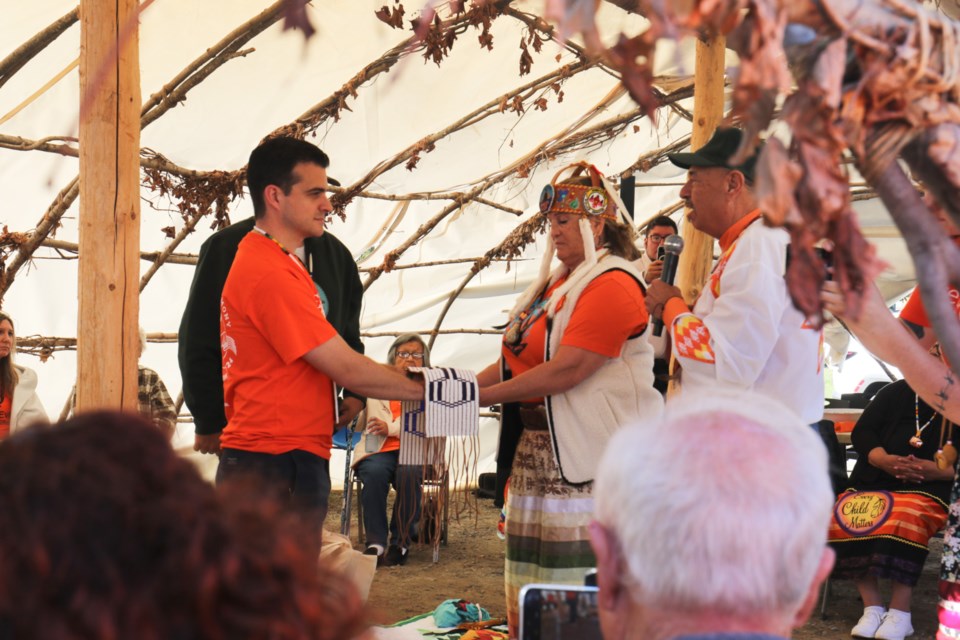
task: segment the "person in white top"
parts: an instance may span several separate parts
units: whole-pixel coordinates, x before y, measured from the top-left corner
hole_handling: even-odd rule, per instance
[[[31,369],[14,364],[14,357],[16,342],[13,320],[9,314],[0,310],[0,440],[34,422],[49,420],[36,392],[38,377]]]
[[[364,554],[377,556],[377,566],[405,565],[411,541],[418,535],[421,509],[423,466],[400,463],[402,413],[401,402],[369,398],[365,410],[359,415],[359,422],[362,426],[362,436],[356,447],[353,468],[362,483],[361,498],[367,549]],[[390,346],[387,357],[387,365],[404,374],[410,367],[430,367],[430,349],[421,336],[413,332],[399,335]],[[388,527],[387,504],[391,485],[395,488],[396,494]],[[428,541],[431,531],[426,526],[419,541]]]
[[[824,394],[822,351],[822,332],[812,327],[792,302],[784,279],[790,238],[785,230],[765,226],[752,189],[756,154],[734,167],[728,161],[739,146],[742,133],[736,128],[719,128],[708,143],[695,153],[669,154],[670,161],[688,171],[688,178],[680,193],[688,208],[687,221],[699,230],[719,240],[721,255],[692,310],[686,304],[679,289],[656,279],[647,290],[646,305],[653,318],[661,318],[670,335],[672,352],[682,367],[682,393],[693,393],[719,385],[739,389],[752,389],[781,401],[811,425],[822,419]]]

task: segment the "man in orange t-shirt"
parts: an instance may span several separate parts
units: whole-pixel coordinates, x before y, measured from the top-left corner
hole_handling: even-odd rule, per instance
[[[221,436],[221,458],[217,473],[218,484],[255,473],[275,497],[296,512],[305,528],[307,544],[318,545],[326,512],[330,488],[329,459],[335,415],[335,383],[368,396],[413,400],[423,398],[422,385],[376,363],[350,348],[325,318],[319,292],[295,252],[307,237],[321,236],[332,206],[327,195],[327,156],[315,146],[299,139],[282,137],[265,141],[251,153],[246,176],[254,207],[256,226],[241,242],[221,296],[221,338],[226,424]]]

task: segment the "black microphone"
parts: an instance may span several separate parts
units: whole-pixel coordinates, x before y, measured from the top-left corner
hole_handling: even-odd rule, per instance
[[[684,240],[678,235],[674,234],[667,237],[664,241],[662,247],[664,251],[663,268],[661,273],[660,280],[670,285],[674,284],[680,254],[684,246]],[[653,333],[654,337],[661,337],[664,326],[662,317],[654,320]]]

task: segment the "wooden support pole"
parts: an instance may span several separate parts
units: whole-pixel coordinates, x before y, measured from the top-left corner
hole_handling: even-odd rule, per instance
[[[696,151],[709,140],[723,117],[725,89],[725,36],[715,35],[707,39],[700,38],[696,44],[694,84],[694,113],[691,137],[691,150]],[[684,240],[684,248],[678,263],[676,284],[681,291],[686,302],[692,306],[702,290],[712,267],[714,238],[696,229],[690,224],[683,224],[681,233]],[[676,392],[676,383],[672,379],[668,388],[668,395]],[[671,357],[671,379],[675,371],[676,361]]]
[[[139,201],[140,89],[137,14],[137,0],[81,0],[81,28],[80,82],[81,92],[79,139],[80,181],[77,400],[77,411],[109,408],[136,411],[137,401],[139,239],[140,211]]]
[[[725,36],[717,35],[708,40],[697,40],[694,85],[694,114],[691,141],[691,150],[696,151],[709,140],[723,117],[724,111],[725,59]],[[678,263],[677,284],[688,304],[692,304],[702,289],[712,267],[714,238],[693,228],[691,224],[684,224],[681,231],[685,244]]]

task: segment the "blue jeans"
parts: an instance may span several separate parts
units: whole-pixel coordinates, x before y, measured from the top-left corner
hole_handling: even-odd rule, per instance
[[[216,482],[218,486],[247,478],[254,477],[260,482],[265,493],[297,516],[304,528],[310,544],[316,543],[319,549],[321,530],[327,514],[331,483],[329,473],[329,461],[307,451],[295,450],[279,454],[271,454],[223,448],[216,475]]]
[[[391,484],[397,492],[389,527],[390,543],[409,548],[412,539],[417,533],[420,516],[421,502],[422,466],[398,465],[399,450],[370,454],[358,462],[355,471],[362,483],[361,499],[364,512],[364,525],[368,544],[378,544],[386,547],[388,533],[386,507]]]

